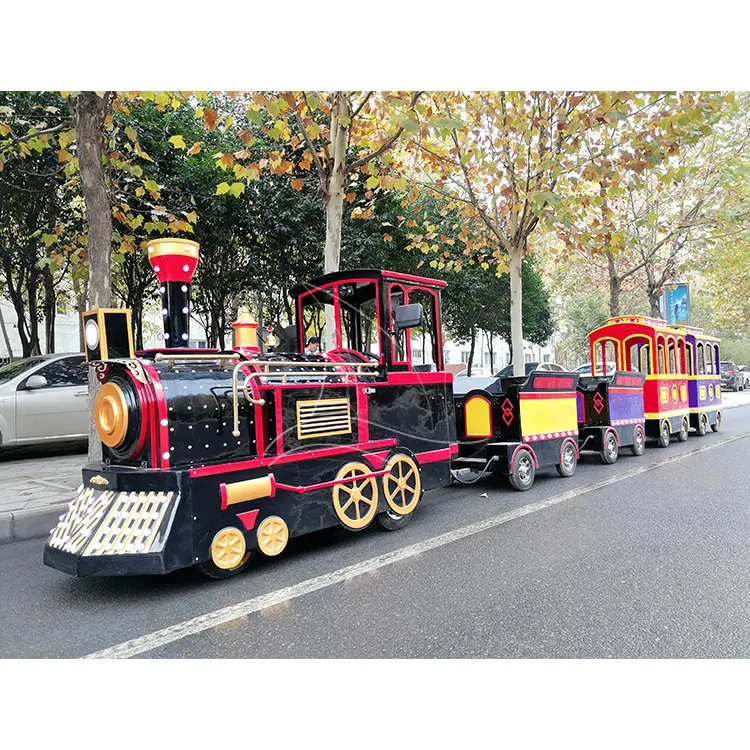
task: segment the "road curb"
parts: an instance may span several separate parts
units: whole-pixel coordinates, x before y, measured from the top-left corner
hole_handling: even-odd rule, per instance
[[[18,541],[47,537],[59,520],[60,515],[68,509],[70,500],[65,502],[44,508],[37,508],[30,510],[21,510],[13,512],[0,514],[0,545]]]

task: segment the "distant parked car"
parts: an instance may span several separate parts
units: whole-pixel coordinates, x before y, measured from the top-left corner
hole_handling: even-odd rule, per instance
[[[566,370],[563,367],[555,363],[549,362],[542,363],[534,362],[529,363],[525,363],[525,374],[527,375],[536,370],[559,372],[563,372]],[[513,377],[513,365],[510,364],[492,376],[496,378],[501,377]]]
[[[746,388],[750,387],[750,368],[746,366],[739,366],[739,370],[742,374],[743,380],[743,388]]]
[[[79,353],[36,356],[16,361],[0,368],[0,448],[20,445],[78,440],[87,438],[89,427],[88,376],[84,355]]]
[[[592,375],[592,367],[591,362],[587,362],[587,363],[576,368],[575,372],[585,375]],[[613,375],[616,369],[614,364],[608,362],[606,368],[606,376]],[[597,362],[596,366],[598,375],[601,375],[602,371],[602,362]]]
[[[731,389],[735,391],[744,390],[744,377],[735,363],[731,361],[721,361],[721,383],[722,389]]]

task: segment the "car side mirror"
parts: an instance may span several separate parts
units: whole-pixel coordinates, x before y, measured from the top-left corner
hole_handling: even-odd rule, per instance
[[[27,389],[37,389],[45,387],[48,383],[46,377],[39,375],[31,375],[27,380],[25,385]]]
[[[423,309],[422,305],[418,303],[412,304],[400,305],[394,309],[394,326],[396,330],[402,330],[421,325],[423,320]]]

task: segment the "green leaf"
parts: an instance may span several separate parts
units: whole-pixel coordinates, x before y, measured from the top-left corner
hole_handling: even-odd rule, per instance
[[[447,118],[440,118],[435,121],[435,125],[440,128],[449,129],[457,129],[463,127],[464,123],[460,120]]]
[[[134,142],[137,140],[137,135],[135,130],[131,127],[126,127],[124,132],[129,139]]]
[[[216,191],[216,195],[223,195],[229,192],[231,188],[230,187],[229,183],[225,182],[221,182],[217,187]]]
[[[410,119],[406,119],[403,123],[404,131],[411,133],[416,132],[418,128],[418,123]]]
[[[60,240],[56,234],[42,234],[42,240],[45,246],[45,247],[49,247],[53,244],[57,243]]]
[[[376,176],[371,176],[366,180],[366,185],[369,189],[373,189],[377,187],[380,183],[380,178]]]
[[[246,113],[249,120],[256,125],[261,125],[263,117],[261,112],[252,108],[248,108],[247,113]]]

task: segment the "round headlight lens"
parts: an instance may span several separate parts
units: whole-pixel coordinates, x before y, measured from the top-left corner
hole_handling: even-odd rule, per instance
[[[95,349],[99,343],[99,327],[97,322],[93,320],[89,320],[85,326],[85,336],[87,347],[90,349]]]

